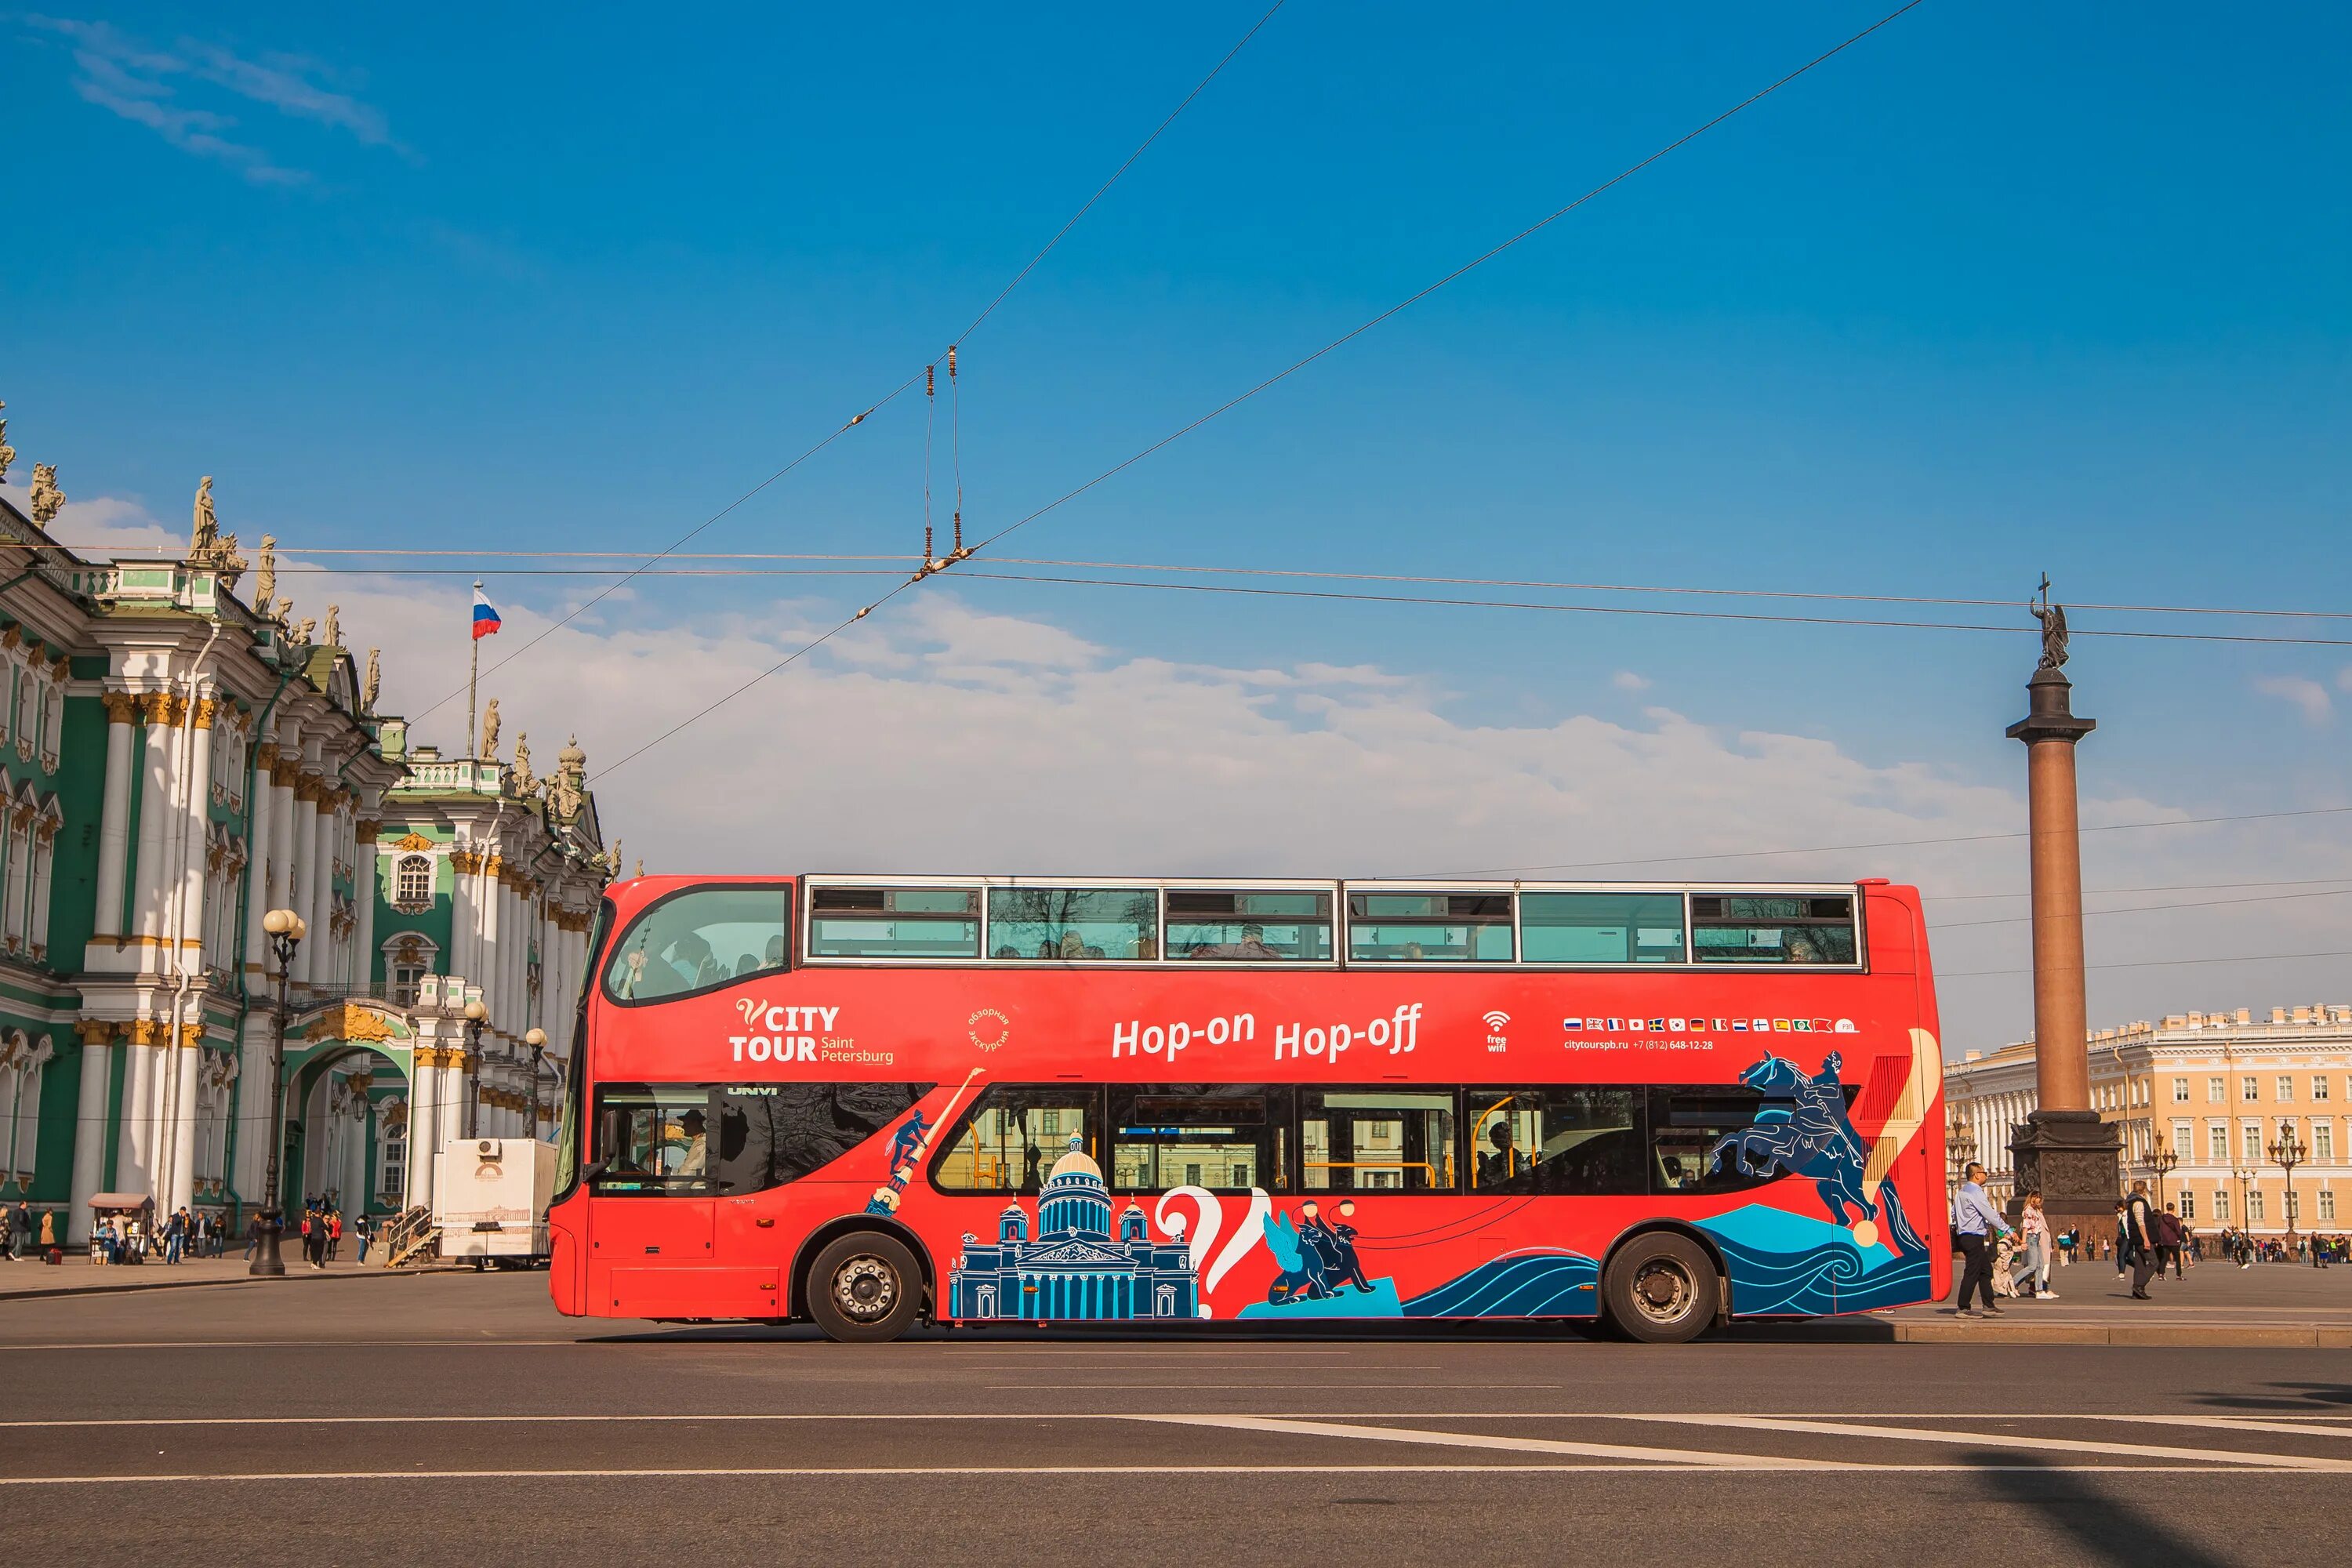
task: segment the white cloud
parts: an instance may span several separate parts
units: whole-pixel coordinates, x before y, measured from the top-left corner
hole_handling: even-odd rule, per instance
[[[2307,678],[2290,676],[2258,677],[2252,683],[2256,692],[2289,702],[2300,710],[2305,722],[2315,727],[2329,723],[2332,712],[2331,698],[2326,688],[2317,681]]]
[[[1611,684],[1618,690],[1630,693],[1638,693],[1648,689],[1654,684],[1651,680],[1631,670],[1621,670],[1612,675]]]
[[[277,53],[249,59],[217,45],[184,40],[168,50],[143,43],[110,24],[35,16],[25,18],[29,26],[67,41],[79,73],[71,85],[83,100],[151,130],[184,152],[229,165],[255,184],[306,184],[312,176],[281,163],[268,150],[225,135],[238,123],[230,113],[181,101],[180,86],[190,81],[207,84],[238,100],[345,132],[363,144],[397,149],[381,110],[320,82],[326,68],[315,61]]]
[[[2336,682],[2339,689],[2347,692],[2352,692],[2352,666],[2347,666],[2337,672]]]

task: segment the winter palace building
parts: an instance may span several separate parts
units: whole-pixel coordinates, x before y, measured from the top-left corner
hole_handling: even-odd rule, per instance
[[[383,1214],[430,1201],[431,1160],[409,1158],[413,1132],[424,1128],[425,1151],[464,1131],[470,1093],[480,1135],[551,1135],[593,911],[612,872],[576,743],[540,779],[521,742],[501,761],[489,725],[476,758],[411,746],[402,720],[375,711],[376,653],[356,665],[330,608],[322,629],[277,599],[267,539],[249,604],[236,594],[247,567],[231,537],[213,534],[207,480],[191,552],[94,562],[56,544],[41,524],[0,499],[0,1197],[56,1213],[65,1237],[85,1237],[93,1195],[152,1196],[160,1211],[216,1209],[238,1228],[261,1201],[268,1154],[274,976],[263,914],[289,906],[308,925],[289,973],[281,1199],[331,1194],[345,1211]],[[464,1014],[478,999],[488,1012],[475,1056]],[[548,1036],[540,1059],[523,1043],[535,1026]]]
[[[2352,1232],[2352,1005],[2311,1005],[2226,1012],[2190,1012],[2095,1032],[2089,1041],[2093,1104],[2119,1131],[2123,1180],[2146,1179],[2202,1231],[2237,1227],[2259,1235],[2284,1236],[2289,1227],[2289,1174],[2269,1152],[2291,1126],[2303,1157],[2292,1171],[2293,1222],[2299,1234]],[[1947,1109],[1967,1127],[1989,1172],[1989,1194],[2004,1204],[2011,1195],[2011,1133],[2036,1107],[2035,1046],[2030,1041],[1946,1063]]]

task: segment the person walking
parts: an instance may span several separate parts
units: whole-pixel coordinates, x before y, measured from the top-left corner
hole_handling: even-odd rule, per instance
[[[20,1198],[18,1204],[0,1218],[0,1228],[5,1228],[5,1257],[7,1261],[16,1261],[20,1247],[29,1248],[32,1230],[31,1214],[27,1203]]]
[[[2123,1237],[2118,1257],[2126,1258],[2131,1267],[2133,1298],[2152,1300],[2146,1285],[2160,1266],[2159,1241],[2155,1207],[2147,1195],[2146,1180],[2135,1180],[2123,1208]]]
[[[339,1208],[332,1208],[327,1214],[327,1260],[331,1262],[338,1260],[341,1241],[344,1224],[342,1215]]]
[[[2185,1279],[2184,1256],[2186,1234],[2175,1205],[2168,1205],[2154,1216],[2158,1241],[2158,1261],[2157,1273],[2160,1276],[2168,1263],[2176,1279]]]
[[[1965,1262],[1955,1316],[1967,1318],[2002,1313],[1995,1300],[1991,1279],[1991,1242],[2008,1230],[1982,1187],[1985,1166],[1973,1161],[1966,1167],[1963,1184],[1955,1194],[1952,1208],[1953,1232]],[[1983,1314],[1971,1309],[1972,1293],[1981,1290]]]
[[[2050,1286],[2051,1235],[2041,1195],[2037,1192],[2024,1197],[2020,1225],[2023,1244],[2020,1256],[2021,1284],[2026,1286],[2035,1299],[2056,1300],[2058,1295]]]
[[[362,1266],[366,1263],[369,1247],[373,1235],[373,1226],[370,1218],[364,1212],[353,1218],[352,1228],[356,1247],[355,1261]]]

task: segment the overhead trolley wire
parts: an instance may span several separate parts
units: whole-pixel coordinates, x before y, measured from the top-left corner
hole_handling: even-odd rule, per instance
[[[994,564],[1173,574],[1232,575],[1446,586],[1475,586],[1699,597],[1743,597],[1827,602],[2015,608],[2028,601],[2008,598],[1937,596],[1798,589],[1620,584],[1501,577],[1477,577],[1317,569],[995,556]],[[336,547],[291,551],[307,557],[409,557],[434,560],[493,560],[574,561],[639,560],[643,552]],[[2066,607],[2073,612],[2342,620],[2352,619],[2352,611],[2071,601]],[[920,563],[919,556],[890,552],[671,552],[662,558],[702,562],[778,562],[843,561]],[[356,567],[279,564],[278,574],[436,574],[456,572],[509,574],[553,574],[556,569],[489,567]],[[763,567],[740,567],[693,574],[755,576],[798,574]],[[100,552],[113,547],[82,545],[47,547]],[[572,575],[617,569],[563,569]],[[658,567],[641,575],[685,574]]]
[[[2026,626],[1844,616],[1785,615],[1752,612],[1464,598],[1448,596],[1366,594],[1334,590],[1264,587],[965,570],[959,574],[969,579],[1129,588],[1170,592],[1453,607],[1822,626],[2028,634],[2035,630]],[[2352,639],[2070,626],[2071,636],[2147,639],[2352,647]]]
[[[1623,867],[1850,852],[1859,850],[2000,841],[2031,837],[2032,829],[1941,837],[1718,853],[1696,853],[1457,871],[1402,879],[1434,881],[1445,879],[1511,877],[1534,872],[1601,869]],[[2352,805],[2327,807],[2112,824],[2082,826],[2078,831],[2086,834],[2288,819],[2352,813]]]
[[[2352,895],[2352,888],[2337,888],[2315,891],[2269,894],[2240,898],[2170,902],[2081,911],[2084,918],[2162,910],[2213,908]],[[2027,922],[2035,918],[2031,915],[1948,922],[1929,921],[1931,929],[1938,931]]]

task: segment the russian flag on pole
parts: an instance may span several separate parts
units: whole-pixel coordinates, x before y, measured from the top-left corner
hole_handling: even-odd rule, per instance
[[[501,617],[478,588],[475,597],[472,615],[472,637],[477,640],[484,637],[497,633],[501,626]]]

